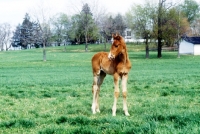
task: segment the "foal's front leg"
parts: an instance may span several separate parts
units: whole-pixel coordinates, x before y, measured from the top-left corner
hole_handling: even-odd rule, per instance
[[[115,116],[116,116],[117,102],[117,100],[119,96],[119,76],[116,72],[114,75],[114,103],[112,109],[112,115]]]
[[[126,101],[127,93],[127,84],[128,74],[124,75],[122,77],[121,85],[122,85],[123,99],[123,109],[126,116],[130,116],[129,112],[128,114],[127,100]]]

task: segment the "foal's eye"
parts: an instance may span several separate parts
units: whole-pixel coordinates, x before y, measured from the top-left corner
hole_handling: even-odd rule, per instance
[[[115,45],[115,48],[119,47],[117,46],[119,45]]]

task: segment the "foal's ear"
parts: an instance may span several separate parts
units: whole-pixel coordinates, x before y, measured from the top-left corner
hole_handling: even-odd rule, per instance
[[[112,34],[113,39],[120,40],[121,38],[120,34],[117,32],[116,34]]]
[[[115,34],[112,34],[113,40],[115,38]]]

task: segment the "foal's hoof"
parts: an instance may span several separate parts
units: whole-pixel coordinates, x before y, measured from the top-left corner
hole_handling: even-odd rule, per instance
[[[97,111],[95,112],[100,113],[100,110],[98,109],[95,110]]]
[[[98,109],[93,111],[92,109],[92,112],[93,114],[100,113],[100,110]]]
[[[112,116],[116,116],[116,113],[113,113]]]
[[[116,112],[114,110],[112,113],[112,116],[116,116]]]
[[[127,112],[125,112],[125,116],[129,116],[131,115]]]

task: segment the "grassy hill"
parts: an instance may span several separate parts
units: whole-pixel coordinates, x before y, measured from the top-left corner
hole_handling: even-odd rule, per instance
[[[200,86],[199,84],[200,80],[199,65],[200,56],[185,55],[177,59],[177,52],[163,52],[163,56],[160,60],[156,58],[156,52],[150,52],[150,59],[144,59],[145,53],[141,45],[128,45],[130,59],[132,63],[132,68],[129,75],[128,86],[128,106],[131,117],[125,117],[122,108],[122,94],[118,102],[117,117],[112,117],[111,109],[113,102],[113,94],[114,92],[112,76],[107,75],[101,89],[100,98],[100,107],[101,113],[93,115],[91,111],[92,95],[92,81],[91,58],[95,52],[104,50],[104,45],[89,45],[89,52],[85,53],[83,45],[77,46],[67,46],[67,51],[65,52],[63,47],[55,47],[47,48],[47,62],[42,62],[42,49],[37,49],[17,51],[0,52],[0,129],[0,133],[26,133],[31,134],[40,133],[44,134],[79,133],[138,133],[142,134],[151,133],[161,134],[172,133],[200,133]],[[107,50],[108,52],[110,47],[108,44]]]

